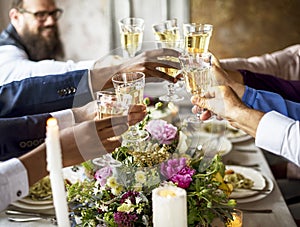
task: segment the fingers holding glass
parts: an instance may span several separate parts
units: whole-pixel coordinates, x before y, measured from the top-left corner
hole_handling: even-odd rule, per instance
[[[130,113],[130,105],[141,104],[143,103],[143,99],[145,82],[145,74],[141,72],[128,72],[124,73],[120,73],[116,74],[112,77],[112,80],[118,100],[126,107],[126,114]],[[148,132],[144,130],[140,130],[138,124],[136,124],[132,126],[131,125],[129,131],[122,135],[123,141],[132,141],[133,144],[137,142],[146,140],[149,136]]]

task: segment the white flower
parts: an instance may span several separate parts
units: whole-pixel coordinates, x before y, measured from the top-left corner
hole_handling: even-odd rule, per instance
[[[142,171],[137,171],[135,174],[135,180],[139,183],[144,184],[146,181],[146,174]]]
[[[111,189],[112,194],[116,196],[120,194],[122,192],[123,188],[121,185],[119,185],[116,187]]]
[[[105,204],[100,204],[99,208],[104,212],[108,211],[108,206],[104,205]]]
[[[141,192],[143,188],[143,185],[141,183],[137,183],[133,186],[135,191]]]
[[[118,187],[118,185],[117,181],[115,177],[112,176],[107,179],[107,184],[110,188],[114,189],[114,188]]]
[[[142,198],[140,197],[136,197],[135,200],[136,200],[136,204],[139,204],[142,200]]]

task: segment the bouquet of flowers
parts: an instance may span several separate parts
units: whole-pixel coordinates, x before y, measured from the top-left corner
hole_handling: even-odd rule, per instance
[[[122,226],[126,227],[141,226],[152,226],[152,208],[151,191],[159,186],[168,185],[173,185],[185,189],[187,193],[188,222],[188,226],[209,226],[214,219],[220,219],[225,223],[232,218],[231,213],[235,205],[235,201],[228,198],[231,192],[232,188],[223,181],[225,167],[219,155],[214,156],[207,164],[206,168],[202,168],[205,161],[202,156],[197,153],[189,155],[187,151],[187,146],[185,142],[186,137],[183,132],[173,125],[163,120],[148,120],[143,127],[149,132],[150,137],[139,151],[132,150],[126,146],[122,146],[118,148],[111,154],[106,155],[100,159],[101,165],[96,166],[91,162],[86,162],[92,172],[93,178],[67,186],[68,199],[75,214],[81,217],[81,226]]]

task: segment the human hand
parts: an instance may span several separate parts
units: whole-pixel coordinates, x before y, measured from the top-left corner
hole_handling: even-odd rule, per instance
[[[63,162],[64,166],[69,166],[81,163],[87,160],[93,159],[107,153],[111,153],[115,148],[119,147],[121,143],[119,139],[119,136],[128,130],[128,121],[127,116],[120,116],[116,117],[107,118],[95,121],[86,121],[79,124],[73,127],[70,127],[60,131],[61,144],[63,153]]]
[[[181,75],[179,75],[175,78],[159,70],[158,71],[158,67],[180,69],[180,63],[170,59],[177,59],[180,54],[179,52],[173,49],[162,48],[158,49],[148,50],[143,52],[135,57],[128,60],[124,61],[120,64],[107,66],[103,63],[100,68],[100,63],[90,71],[90,75],[92,87],[92,91],[96,91],[103,90],[113,87],[111,79],[113,75],[123,72],[141,72],[145,73],[147,83],[148,82],[160,82],[164,80],[167,80],[171,82],[176,82],[180,79]],[[162,58],[168,59],[163,61]]]
[[[124,64],[121,71],[137,71],[144,72],[146,76],[147,81],[158,82],[163,80],[167,80],[170,82],[177,82],[181,75],[178,75],[178,77],[173,77],[159,70],[158,71],[158,67],[180,69],[180,64],[177,60],[180,54],[181,53],[173,49],[163,48],[159,48],[161,49],[157,49],[149,50],[145,51],[133,58]]]
[[[146,106],[141,104],[137,104],[135,105],[131,105],[129,109],[128,118],[129,125],[133,125],[143,120],[147,113]]]
[[[191,100],[192,104],[197,105],[193,108],[193,112],[199,111],[199,108],[209,110],[203,112],[200,117],[203,120],[207,120],[211,116],[211,112],[215,113],[218,117],[226,119],[230,121],[235,119],[236,113],[235,111],[239,111],[242,109],[247,108],[242,102],[233,90],[228,86],[217,86],[212,88],[205,94],[204,98],[196,95],[192,96]]]

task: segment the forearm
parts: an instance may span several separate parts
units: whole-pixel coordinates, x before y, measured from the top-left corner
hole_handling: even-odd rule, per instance
[[[236,82],[240,84],[244,84],[244,80],[243,75],[239,72],[241,71],[227,70],[225,68],[225,70],[229,76],[229,79]]]
[[[44,177],[48,175],[46,159],[46,148],[45,143],[44,143],[39,146],[30,152],[24,155],[19,158],[27,170],[28,174],[29,183],[30,187],[32,185]]]
[[[109,67],[101,68],[97,68],[90,70],[90,74],[91,84],[93,91],[94,92],[104,90],[113,87],[112,81],[111,80],[112,76],[120,71],[122,67],[120,66],[122,65],[118,65]]]
[[[264,113],[256,110],[245,107],[246,108],[241,107],[240,109],[239,107],[235,109],[237,110],[229,111],[232,115],[228,117],[229,122],[235,127],[240,129],[244,131],[253,137],[256,137],[256,133],[258,125],[261,119],[264,115]]]

